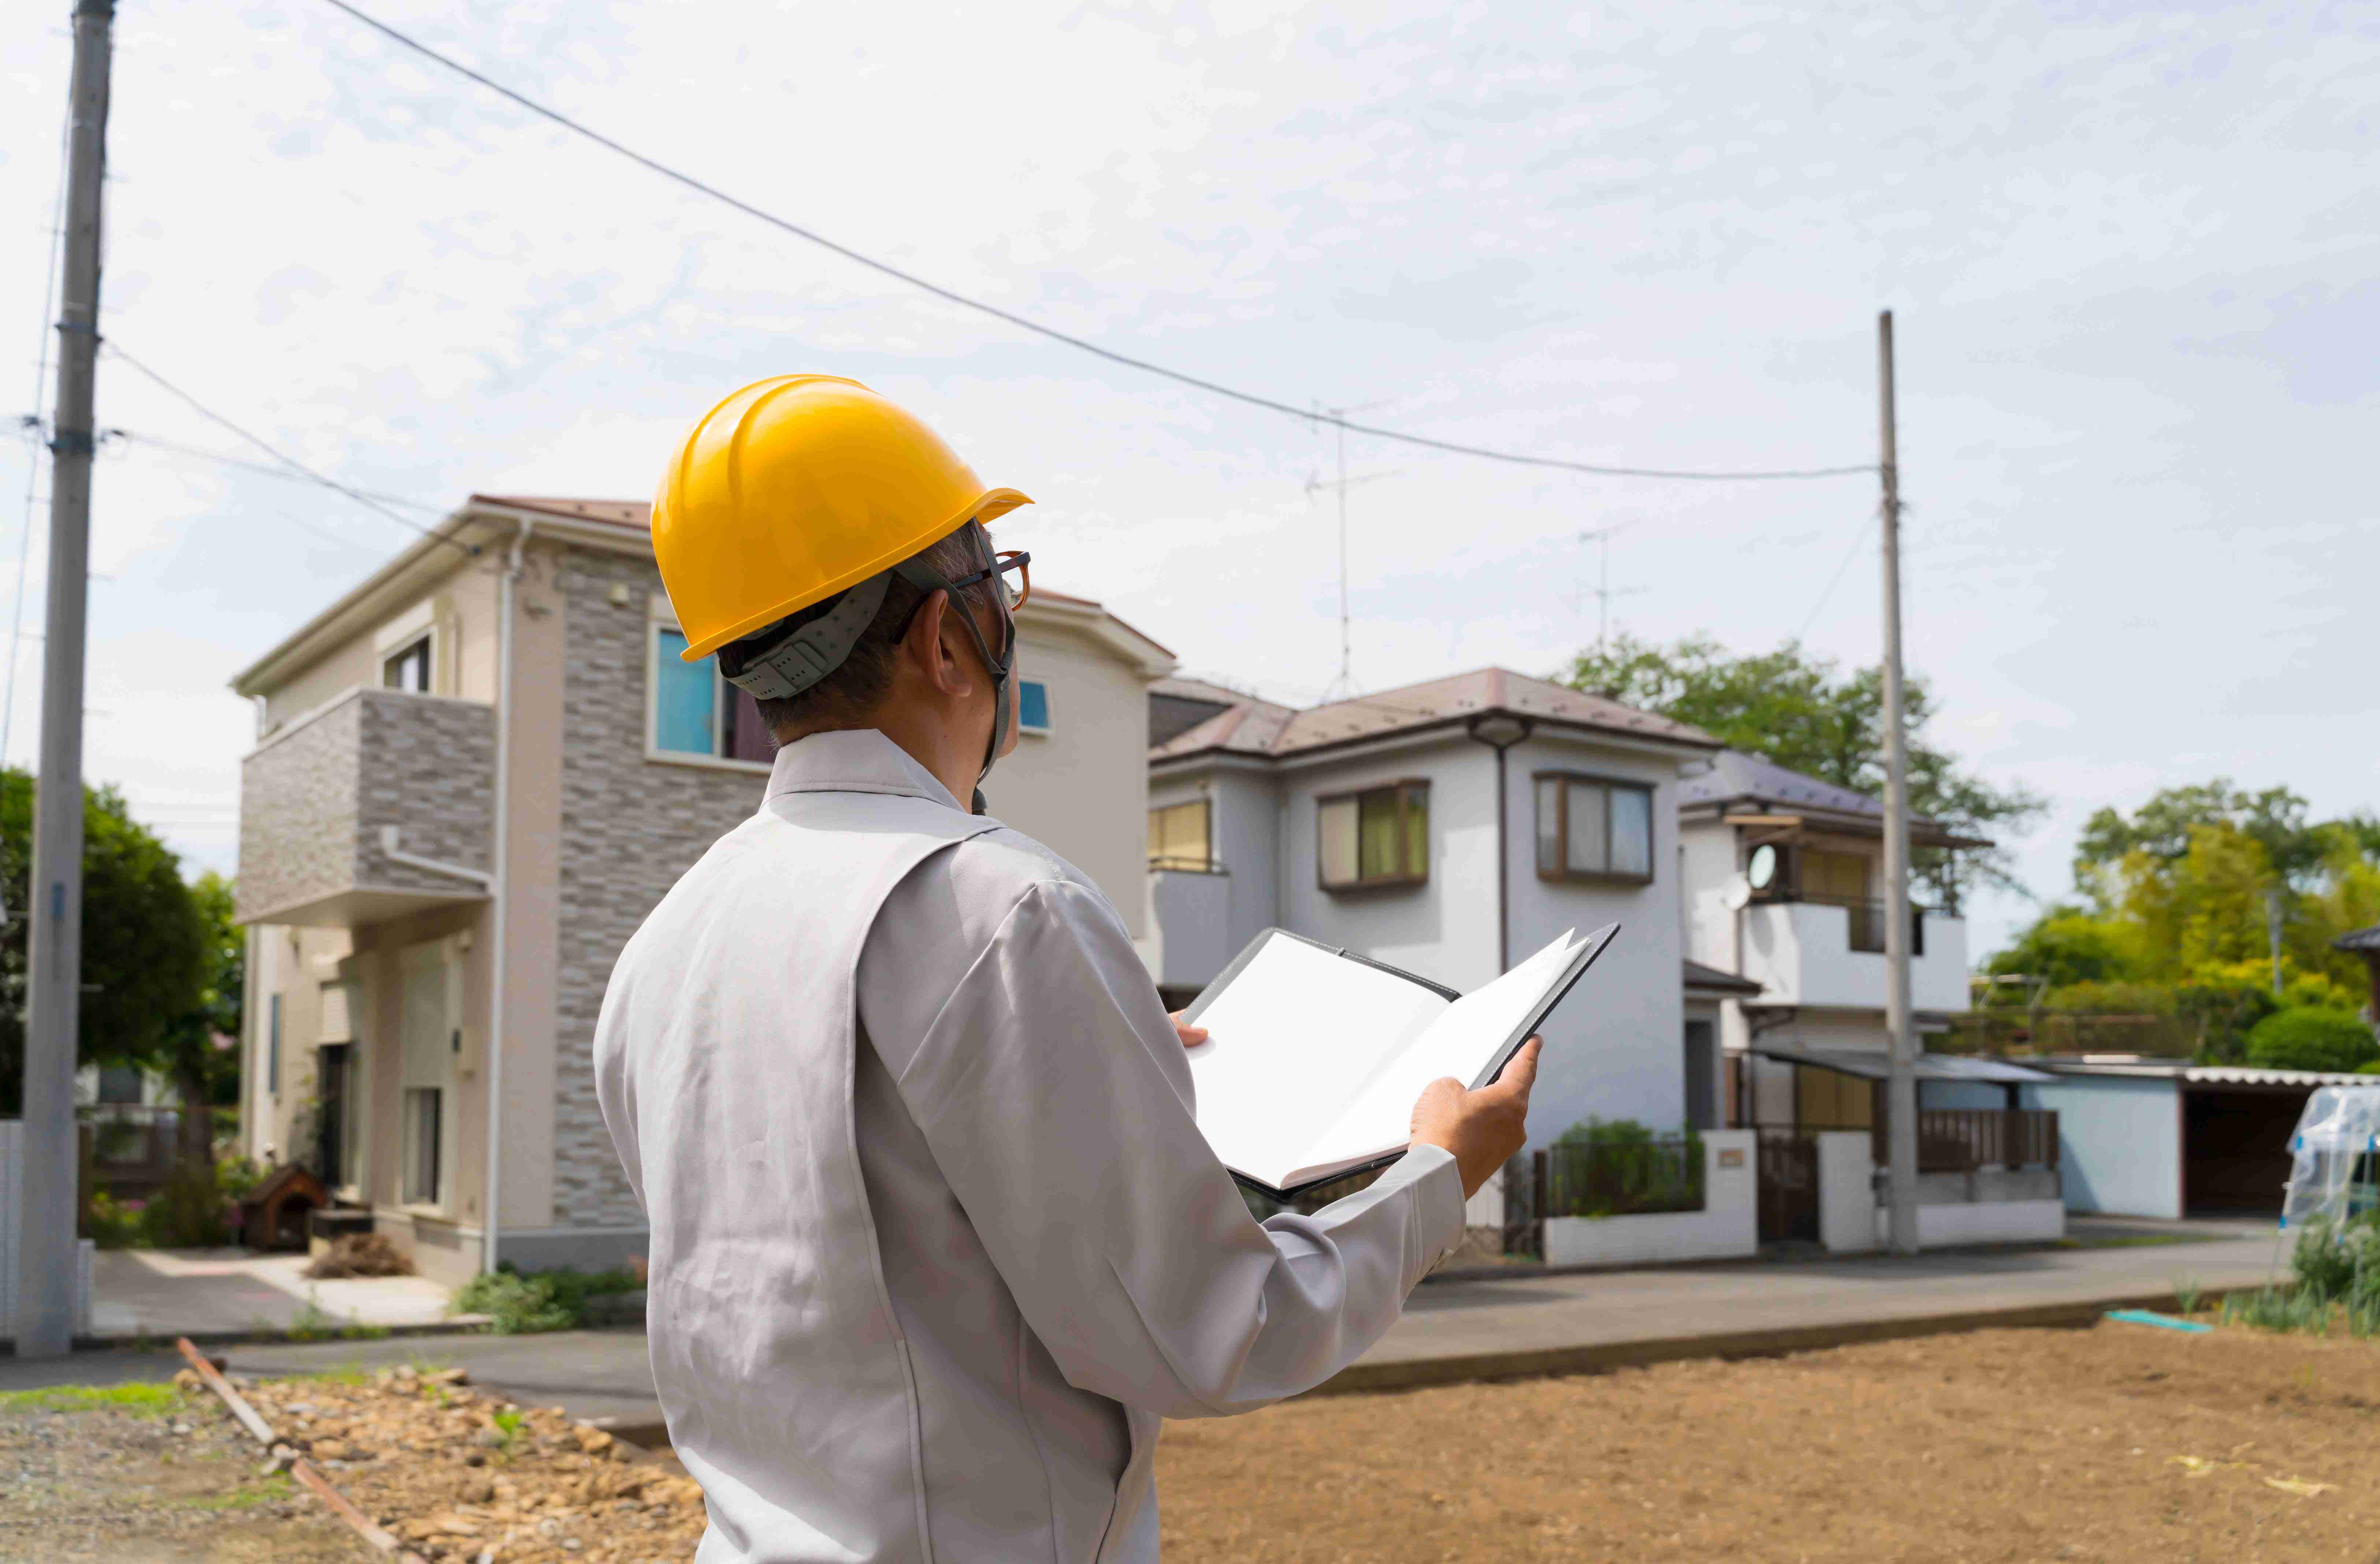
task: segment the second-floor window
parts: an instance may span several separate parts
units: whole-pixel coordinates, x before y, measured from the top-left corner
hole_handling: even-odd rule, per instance
[[[1537,864],[1539,878],[1649,882],[1653,877],[1652,789],[1640,784],[1562,773],[1540,773],[1536,776]]]
[[[426,634],[383,659],[382,675],[383,687],[417,693],[430,693],[431,683],[431,637]]]
[[[1216,872],[1211,838],[1211,805],[1206,799],[1151,809],[1148,816],[1148,868],[1197,872]]]
[[[1017,722],[1021,733],[1045,734],[1050,731],[1050,715],[1049,693],[1046,684],[1038,681],[1026,680],[1018,682]]]
[[[649,740],[651,750],[660,754],[771,763],[775,745],[751,696],[723,680],[710,658],[690,664],[680,660],[688,640],[674,625],[658,624],[653,627],[653,684]]]
[[[1426,883],[1428,866],[1428,783],[1425,781],[1405,781],[1359,792],[1325,796],[1318,800],[1318,845],[1319,883],[1326,891],[1348,891]]]

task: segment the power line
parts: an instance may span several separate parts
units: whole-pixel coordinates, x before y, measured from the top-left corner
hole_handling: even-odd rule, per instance
[[[403,527],[474,557],[481,551],[395,513],[362,491],[357,490],[318,472],[198,400],[112,343],[105,344],[107,352],[212,422],[268,454],[292,471],[372,510]]]
[[[1864,530],[1855,533],[1852,548],[1843,558],[1802,626],[1793,638],[1798,641],[1805,637],[1816,622],[1852,563],[1865,552],[1870,540]]]
[[[49,357],[65,222],[65,203],[70,150],[70,114],[67,126],[62,126],[50,245],[45,266],[45,286],[31,415],[23,421],[29,439],[27,483],[7,661],[5,697],[0,697],[0,764],[5,764],[13,727],[14,691],[22,639],[22,612],[30,558],[30,544],[40,471],[41,432],[46,422],[42,414],[49,373]]]
[[[1738,471],[1695,471],[1607,466],[1475,445],[1351,421],[1216,382],[1109,348],[991,303],[951,289],[870,256],[728,193],[691,175],[638,152],[468,67],[341,0],[324,2],[402,46],[495,93],[531,113],[684,188],[711,199],[794,236],[935,297],[1117,364],[1309,423],[1327,423],[1349,431],[1428,449],[1517,465],[1609,477],[1727,481],[1825,479],[1875,473],[1875,463],[1817,468]]]
[[[159,450],[290,481],[318,482],[311,475],[186,445],[134,430],[113,427],[103,431],[103,435],[130,442]],[[370,490],[353,489],[346,491],[376,501],[432,514],[443,514],[445,506]]]

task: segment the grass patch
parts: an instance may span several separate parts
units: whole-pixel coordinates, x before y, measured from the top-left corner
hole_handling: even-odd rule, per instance
[[[318,1295],[310,1289],[304,1304],[284,1333],[288,1340],[299,1342],[336,1340],[358,1340],[384,1339],[391,1333],[386,1327],[368,1324],[352,1315],[345,1322],[338,1321],[320,1306]]]
[[[67,1385],[24,1390],[0,1392],[0,1412],[117,1410],[152,1417],[164,1415],[181,1405],[180,1394],[172,1384],[129,1383],[113,1386]]]
[[[491,1331],[501,1334],[544,1332],[577,1328],[585,1323],[589,1301],[596,1297],[630,1291],[643,1285],[632,1270],[625,1267],[593,1273],[565,1269],[521,1273],[507,1267],[476,1276],[455,1294],[453,1312],[491,1315]]]
[[[277,1474],[258,1481],[246,1484],[225,1494],[196,1497],[183,1501],[188,1508],[213,1511],[232,1511],[251,1509],[264,1505],[290,1500],[297,1495],[294,1485],[286,1477]]]

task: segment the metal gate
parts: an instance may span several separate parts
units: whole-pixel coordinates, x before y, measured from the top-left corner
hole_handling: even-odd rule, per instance
[[[1816,1143],[1813,1135],[1800,1132],[1762,1130],[1757,1136],[1757,1238],[1762,1244],[1791,1241],[1816,1243],[1820,1240]]]

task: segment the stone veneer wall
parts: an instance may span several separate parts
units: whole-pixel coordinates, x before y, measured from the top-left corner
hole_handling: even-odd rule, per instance
[[[305,900],[334,893],[352,885],[357,831],[355,780],[359,748],[360,702],[343,701],[296,728],[273,736],[242,761],[239,856],[236,891],[237,915],[243,920]]]
[[[355,690],[266,742],[242,764],[240,863],[237,897],[242,919],[362,886],[455,894],[470,889],[452,877],[386,860],[378,837],[382,825],[399,826],[401,850],[482,870],[489,867],[495,715],[487,703],[378,689]]]
[[[711,843],[758,808],[767,779],[761,774],[646,759],[647,601],[662,584],[650,561],[572,549],[556,584],[566,599],[555,1046],[554,1220],[557,1227],[637,1227],[644,1222],[601,1119],[591,1062],[592,1036],[605,986],[620,951],[654,904]],[[615,583],[628,587],[627,604],[616,607],[608,599]]]

